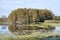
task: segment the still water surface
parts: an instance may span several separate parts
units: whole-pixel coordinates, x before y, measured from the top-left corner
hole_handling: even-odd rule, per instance
[[[7,33],[11,33],[11,31],[10,31],[8,26],[6,25],[0,25],[0,34]],[[48,30],[55,33],[60,33],[60,27],[58,26],[56,26],[55,29],[51,30]]]
[[[3,33],[10,33],[10,32],[7,25],[0,25],[0,34]]]

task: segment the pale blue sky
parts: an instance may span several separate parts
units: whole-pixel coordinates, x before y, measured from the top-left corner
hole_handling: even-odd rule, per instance
[[[52,10],[54,14],[59,16],[60,14],[60,0],[0,0],[0,18],[3,14],[4,15],[8,16],[11,12],[11,11],[16,9],[19,8],[34,8],[45,9],[46,8]]]

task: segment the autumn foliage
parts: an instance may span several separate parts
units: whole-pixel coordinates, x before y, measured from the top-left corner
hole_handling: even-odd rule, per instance
[[[36,9],[28,8],[30,9],[26,8],[19,8],[15,10],[13,10],[10,14],[8,18],[10,24],[11,23],[17,23],[26,24],[33,23],[44,22],[44,20],[53,20],[54,19],[54,15],[52,11],[47,9]]]

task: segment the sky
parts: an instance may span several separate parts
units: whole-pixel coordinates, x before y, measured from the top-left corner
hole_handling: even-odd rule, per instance
[[[0,0],[0,17],[4,16],[4,15],[8,17],[11,12],[12,11],[18,8],[33,8],[44,9],[48,9],[52,11],[56,16],[60,16],[60,0]]]

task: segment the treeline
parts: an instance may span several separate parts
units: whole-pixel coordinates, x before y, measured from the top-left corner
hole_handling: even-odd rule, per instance
[[[10,14],[8,18],[10,24],[11,23],[15,23],[13,24],[17,23],[24,24],[22,23],[26,24],[35,23],[41,22],[44,22],[44,20],[53,20],[55,17],[52,11],[47,9],[34,9],[28,8],[30,9],[24,8],[19,8],[15,10],[13,10]]]
[[[60,20],[60,16],[55,16],[55,20]]]

